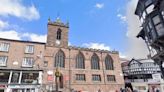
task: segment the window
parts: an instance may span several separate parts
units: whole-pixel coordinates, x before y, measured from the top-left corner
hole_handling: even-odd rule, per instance
[[[0,43],[0,51],[8,52],[9,48],[9,43]]]
[[[57,40],[61,40],[61,29],[58,29],[57,34],[56,40],[57,38]]]
[[[32,45],[28,45],[27,47],[26,45],[25,52],[26,53],[34,53],[34,46]]]
[[[25,57],[23,60],[22,65],[22,67],[33,67],[33,58],[29,57]]]
[[[39,73],[22,73],[22,76],[21,83],[26,83],[37,84],[38,82]]]
[[[2,70],[1,72],[0,70],[0,83],[8,83],[10,73],[11,72]]]
[[[6,56],[0,56],[0,66],[6,66],[7,62],[7,58],[9,57]]]
[[[13,72],[11,80],[11,83],[18,83],[19,81],[20,72]]]
[[[148,32],[151,32],[152,37],[153,39],[153,40],[157,38],[157,35],[155,31],[153,30],[152,23],[150,20],[147,27]],[[150,33],[147,33],[149,34],[150,34]]]
[[[159,23],[160,21],[159,15],[155,15],[157,16],[153,17],[153,21],[155,25]]]
[[[101,76],[99,75],[92,75],[92,81],[101,81]]]
[[[76,80],[81,81],[85,81],[86,79],[85,78],[85,74],[76,74]]]
[[[48,65],[48,61],[44,61],[44,67],[47,67]]]
[[[76,58],[76,68],[84,69],[85,68],[84,57],[82,53],[79,53]]]
[[[91,58],[91,69],[98,69],[99,71],[100,67],[99,64],[99,60],[98,56],[94,53],[92,57]]]
[[[53,66],[58,67],[64,67],[65,65],[65,56],[63,51],[61,50],[59,50],[55,57],[55,65]]]
[[[148,6],[146,10],[147,14],[151,13],[153,11],[154,7],[153,3],[151,6],[150,4],[149,8]]]
[[[161,12],[161,13],[163,17],[164,20],[164,11]]]
[[[145,5],[146,7],[152,3],[152,0],[147,0],[145,3]]]
[[[114,70],[113,63],[113,58],[112,60],[111,56],[107,55],[105,59],[105,64],[106,70]]]
[[[155,26],[155,28],[159,36],[162,36],[164,33],[164,27],[162,23],[161,22],[160,16],[158,15],[157,15],[152,18],[152,19]]]
[[[115,82],[116,80],[115,76],[113,75],[107,75],[107,81],[111,81]]]

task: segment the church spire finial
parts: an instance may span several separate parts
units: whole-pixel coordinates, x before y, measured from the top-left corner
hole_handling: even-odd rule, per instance
[[[51,22],[50,16],[48,19],[48,22]]]
[[[56,22],[60,23],[61,22],[60,17],[59,11],[57,14]]]

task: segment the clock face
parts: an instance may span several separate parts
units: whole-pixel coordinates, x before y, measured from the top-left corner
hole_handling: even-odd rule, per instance
[[[56,40],[56,44],[59,45],[60,43],[60,41],[58,40]]]

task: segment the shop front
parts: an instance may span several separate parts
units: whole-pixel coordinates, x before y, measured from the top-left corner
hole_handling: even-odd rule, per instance
[[[6,87],[8,87],[4,84],[0,84],[0,92],[5,92]]]
[[[7,89],[8,91],[6,92],[41,92],[39,91],[40,87],[39,85],[38,85],[9,85]]]
[[[12,70],[8,71],[6,70],[2,70],[4,71],[0,71],[0,92],[40,92],[39,89],[41,89],[42,79],[42,73],[44,72],[40,71],[35,71],[21,70],[23,71],[19,70]]]

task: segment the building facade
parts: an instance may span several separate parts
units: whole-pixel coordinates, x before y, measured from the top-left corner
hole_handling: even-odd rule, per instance
[[[148,56],[153,59],[156,63],[160,65],[161,70],[163,77],[164,75],[164,70],[162,64],[163,64],[164,56],[164,0],[139,0],[137,5],[135,13],[139,18],[141,21],[142,26],[142,30],[139,33],[137,37],[141,37],[145,42],[148,48],[149,52],[150,52]]]
[[[156,63],[155,64],[153,60],[149,59],[132,59],[132,60],[125,62],[122,63],[123,75],[124,75],[125,83],[125,84],[127,83],[131,83],[133,88],[134,89],[139,91],[140,92],[147,92],[149,88],[149,91],[151,92],[153,90],[159,89],[161,91],[159,92],[163,92],[164,91],[164,87],[163,83],[164,83],[161,77],[161,72],[159,67]]]
[[[87,48],[83,48],[72,46],[68,46],[68,40],[69,24],[62,23],[59,18],[54,22],[49,19],[47,27],[48,27],[47,39],[46,43],[27,41],[14,40],[4,39],[0,38],[0,91],[5,92],[51,92],[57,90],[61,92],[79,91],[86,92],[113,92],[119,89],[124,86],[124,80],[122,75],[121,77],[122,71],[118,51],[111,51],[91,49]]]

